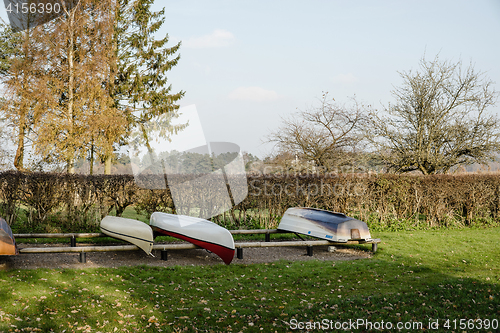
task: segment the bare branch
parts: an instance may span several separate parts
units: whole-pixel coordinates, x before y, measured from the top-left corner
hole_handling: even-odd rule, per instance
[[[363,126],[367,124],[368,118],[360,105],[354,99],[354,106],[350,107],[339,105],[328,99],[328,94],[324,93],[320,106],[306,111],[300,111],[287,118],[282,118],[282,125],[266,137],[266,142],[273,142],[281,153],[290,153],[326,170],[351,163],[352,158],[352,151],[363,138],[361,131]]]
[[[475,163],[486,163],[500,150],[500,120],[495,116],[486,114],[486,110],[494,105],[499,95],[492,87],[492,83],[484,74],[475,70],[471,64],[463,71],[461,63],[441,62],[437,56],[433,61],[420,60],[420,71],[399,73],[404,80],[403,86],[396,88],[392,93],[396,101],[384,109],[389,116],[380,116],[372,111],[372,127],[376,135],[371,141],[377,146],[383,160],[388,168],[398,172],[405,172],[418,170],[425,174],[445,173],[457,165]]]

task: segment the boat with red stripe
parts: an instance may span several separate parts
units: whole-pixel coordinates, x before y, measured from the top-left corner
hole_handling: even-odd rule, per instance
[[[227,264],[230,264],[234,256],[235,250],[234,241],[231,233],[226,229],[210,221],[204,219],[188,216],[156,212],[151,215],[150,221],[150,225],[155,233],[175,237],[189,242],[216,254]]]

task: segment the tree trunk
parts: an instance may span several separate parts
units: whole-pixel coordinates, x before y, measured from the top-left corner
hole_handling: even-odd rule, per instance
[[[28,109],[28,104],[26,100],[30,95],[26,96],[27,80],[27,73],[25,72],[23,76],[20,96],[21,98],[21,103],[19,107],[19,131],[17,141],[17,147],[16,154],[14,158],[14,165],[18,171],[25,171],[24,164],[24,155],[26,131],[29,125],[27,117]],[[30,40],[31,35],[29,31],[26,31],[24,35],[24,42],[22,47],[22,51],[24,55],[25,59],[25,64],[27,67],[28,63],[26,61],[30,56],[29,50]],[[26,67],[24,70],[26,71]]]
[[[92,141],[91,147],[90,162],[90,175],[93,175],[93,171],[94,157],[94,145]]]
[[[74,80],[74,25],[74,11],[69,10],[69,22],[70,26],[69,28],[70,34],[68,50],[68,80],[69,78],[68,87],[68,109],[67,115],[69,124],[68,129],[68,138],[70,142],[70,146],[68,150],[67,165],[67,172],[72,174],[74,171],[73,159],[74,157],[74,145],[73,141],[76,138],[73,138],[74,132],[73,133],[74,119],[74,89],[75,85]]]
[[[14,165],[18,171],[24,171],[23,158],[24,160],[24,148],[25,128],[24,117],[20,117],[23,118],[19,121],[22,122],[19,126],[18,143],[16,153],[14,160]]]
[[[111,174],[111,156],[107,156],[105,160],[105,167],[104,174],[109,175]]]

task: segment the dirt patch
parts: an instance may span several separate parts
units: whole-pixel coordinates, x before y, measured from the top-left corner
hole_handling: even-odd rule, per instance
[[[30,269],[43,268],[70,268],[75,269],[99,267],[110,267],[133,266],[142,265],[164,267],[179,265],[183,266],[190,265],[224,265],[223,261],[216,255],[203,249],[191,249],[187,250],[168,250],[167,260],[161,260],[161,251],[153,251],[154,256],[149,256],[141,250],[108,252],[89,252],[85,254],[86,263],[80,263],[80,253],[53,253],[31,254],[20,254],[16,256],[0,256],[0,270]],[[239,259],[235,256],[231,264],[243,264],[268,263],[280,260],[296,261],[311,260],[337,261],[363,259],[372,257],[372,252],[346,247],[336,247],[336,252],[330,252],[327,246],[314,246],[313,251],[313,256],[307,256],[305,247],[243,248],[243,259]],[[45,247],[49,245],[18,244],[18,248],[37,247]],[[52,244],[49,246],[69,246],[66,244]],[[85,244],[77,244],[77,246],[85,246]]]

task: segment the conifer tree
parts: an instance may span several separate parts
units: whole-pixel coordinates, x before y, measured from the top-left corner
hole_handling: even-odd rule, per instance
[[[147,146],[146,124],[153,119],[167,115],[173,115],[179,107],[176,103],[185,95],[183,91],[173,93],[171,85],[168,85],[167,72],[178,63],[181,55],[177,54],[180,46],[180,42],[170,48],[166,46],[169,39],[168,35],[158,40],[154,36],[159,30],[165,21],[164,10],[152,13],[151,8],[154,0],[117,0],[115,15],[114,44],[115,48],[115,62],[110,70],[115,73],[113,82],[110,82],[109,90],[116,107],[122,110],[126,116],[128,123],[128,137],[134,128],[144,133],[144,140]],[[111,155],[103,156],[106,163],[106,174],[110,171]],[[167,127],[166,134],[174,132],[179,128]],[[126,142],[128,138],[124,136],[121,142]],[[170,116],[163,119],[170,119]]]

